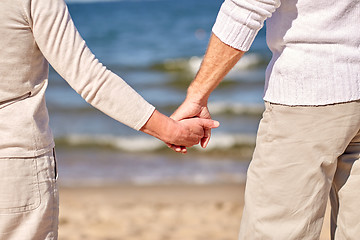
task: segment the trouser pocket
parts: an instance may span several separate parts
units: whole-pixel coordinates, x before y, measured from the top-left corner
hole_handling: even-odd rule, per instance
[[[12,158],[10,159],[0,159],[0,214],[18,213],[23,212],[30,211],[39,207],[41,201],[40,197],[39,184],[37,173],[37,163],[35,158]]]

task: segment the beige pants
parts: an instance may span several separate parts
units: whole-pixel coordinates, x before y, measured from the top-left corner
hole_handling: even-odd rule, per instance
[[[332,239],[341,240],[360,240],[360,164],[359,160],[360,152],[360,101],[348,103],[315,107],[291,107],[266,103],[266,109],[259,127],[255,152],[248,171],[245,195],[245,206],[240,231],[240,240],[314,240],[319,238],[329,193],[332,205]]]
[[[12,158],[0,159],[0,240],[52,240],[57,239],[58,217],[58,194],[56,180],[56,166],[53,151],[34,158]]]

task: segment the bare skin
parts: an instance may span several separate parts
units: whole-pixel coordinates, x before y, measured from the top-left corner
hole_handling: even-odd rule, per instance
[[[186,153],[186,147],[190,147],[199,143],[204,136],[206,129],[210,129],[218,127],[219,123],[210,119],[193,118],[176,121],[166,116],[155,110],[154,112],[148,121],[141,129],[143,132],[155,137],[167,143],[182,146],[184,146],[182,153]]]
[[[219,84],[227,74],[241,58],[245,52],[236,49],[224,43],[217,37],[213,34],[210,39],[208,47],[200,68],[194,80],[190,85],[187,91],[187,95],[185,100],[175,112],[170,116],[175,120],[179,120],[196,117],[203,119],[212,119],[207,106],[208,100],[211,93]],[[204,137],[200,139],[201,146],[205,148],[210,140],[211,132],[211,128],[205,128]],[[186,146],[173,144],[168,144],[168,146],[177,152],[182,152],[186,151]]]

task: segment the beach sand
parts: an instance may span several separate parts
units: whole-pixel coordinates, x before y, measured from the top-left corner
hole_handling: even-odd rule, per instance
[[[202,186],[190,185],[131,186],[85,187],[60,187],[60,213],[59,240],[236,240],[237,238],[241,215],[243,210],[244,185],[238,185],[206,185]],[[330,240],[329,233],[329,208],[328,208],[320,240]]]

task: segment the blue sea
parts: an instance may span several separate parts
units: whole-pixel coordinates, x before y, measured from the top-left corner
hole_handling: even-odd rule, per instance
[[[150,184],[184,183],[195,184],[243,182],[254,145],[257,128],[263,109],[263,91],[265,68],[272,55],[266,47],[265,29],[261,29],[251,48],[213,93],[209,101],[209,108],[214,119],[219,120],[222,126],[213,131],[212,139],[207,149],[193,148],[185,155],[173,153],[160,141],[128,127],[110,118],[88,104],[54,71],[50,70],[49,85],[46,97],[50,116],[50,122],[56,141],[61,182],[66,185],[78,184],[97,185],[117,183]],[[123,0],[119,1],[67,0],[68,7],[76,26],[89,47],[101,62],[126,81],[147,100],[163,113],[170,115],[184,99],[187,87],[197,72],[206,49],[213,25],[222,2],[221,0]]]

